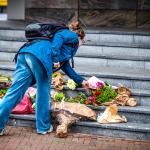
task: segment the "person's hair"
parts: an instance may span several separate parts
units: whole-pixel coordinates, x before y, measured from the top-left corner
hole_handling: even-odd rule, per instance
[[[80,23],[78,22],[73,22],[69,24],[68,25],[69,29],[75,32],[76,32],[80,39],[84,39],[85,35],[85,33]]]

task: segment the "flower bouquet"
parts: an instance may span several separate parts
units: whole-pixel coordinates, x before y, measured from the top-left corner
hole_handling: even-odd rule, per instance
[[[2,98],[4,96],[11,85],[12,83],[12,79],[9,77],[4,76],[0,76],[0,98]]]
[[[63,75],[59,72],[55,72],[54,74],[53,72],[52,78],[52,82],[51,82],[54,86],[56,89],[61,90],[63,89],[64,80],[62,79],[64,79],[64,75]]]

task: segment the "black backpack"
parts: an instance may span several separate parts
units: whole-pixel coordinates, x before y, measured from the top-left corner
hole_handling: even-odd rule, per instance
[[[66,29],[70,29],[64,24],[58,24],[42,23],[34,23],[27,25],[27,27],[25,29],[25,36],[28,41],[30,41],[38,39],[46,39],[51,40],[56,32],[60,30]]]

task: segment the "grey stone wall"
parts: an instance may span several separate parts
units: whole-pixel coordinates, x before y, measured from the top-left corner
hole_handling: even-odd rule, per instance
[[[78,16],[78,0],[26,0],[26,20],[31,21],[36,21],[55,22],[66,23],[73,20],[77,20]]]
[[[26,0],[26,20],[30,20],[31,21],[35,20],[57,22],[61,22],[66,23],[70,21],[79,19],[85,26],[106,27],[111,27],[117,28],[115,27],[124,28],[149,28],[150,30],[150,0]]]
[[[140,28],[149,28],[150,30],[150,0],[138,0],[137,13],[137,27]]]

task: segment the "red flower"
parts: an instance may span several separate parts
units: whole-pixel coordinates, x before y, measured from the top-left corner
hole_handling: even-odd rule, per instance
[[[85,103],[87,105],[91,103],[90,100],[86,100]]]
[[[96,91],[94,94],[94,95],[98,96],[102,93],[100,91]]]

